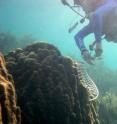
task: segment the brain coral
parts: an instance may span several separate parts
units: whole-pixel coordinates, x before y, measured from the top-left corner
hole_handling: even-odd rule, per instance
[[[30,45],[23,49],[18,49],[15,51],[9,53],[6,57],[7,62],[7,66],[11,74],[13,75],[16,87],[16,89],[18,97],[18,102],[21,108],[22,112],[22,124],[99,124],[97,110],[95,106],[96,102],[94,101],[92,102],[88,100],[88,93],[87,91],[80,82],[80,80],[76,81],[76,77],[77,71],[73,66],[74,61],[72,59],[62,56],[58,49],[52,45],[42,42],[38,42],[31,45]]]

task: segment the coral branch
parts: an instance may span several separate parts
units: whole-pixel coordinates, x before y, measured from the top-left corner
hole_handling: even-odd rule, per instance
[[[17,108],[16,101],[17,101],[16,99],[15,90],[13,85],[11,81],[10,83],[9,76],[8,71],[7,71],[4,58],[2,54],[0,52],[0,124],[20,124],[21,121],[19,120],[21,120],[20,115],[20,110],[18,106]]]

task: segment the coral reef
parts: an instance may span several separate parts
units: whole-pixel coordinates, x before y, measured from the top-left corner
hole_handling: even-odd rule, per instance
[[[18,46],[22,48],[27,47],[25,46],[29,45],[35,41],[36,41],[35,37],[34,39],[32,35],[28,35],[26,34],[24,35],[20,36],[22,37],[17,38],[19,45]]]
[[[6,54],[11,51],[12,51],[17,48],[20,47],[22,48],[25,47],[31,43],[33,43],[36,39],[31,36],[33,35],[25,35],[18,37],[16,37],[12,34],[4,32],[0,32],[0,51],[5,54]]]
[[[103,124],[117,124],[117,103],[116,105],[117,101],[117,82],[116,84],[117,71],[115,70],[111,70],[111,69],[104,66],[104,63],[100,63],[99,65],[94,67],[91,70],[90,67],[87,67],[87,70],[90,75],[92,75],[93,80],[95,81],[100,91],[99,107],[100,123]],[[101,74],[100,72],[101,69]]]
[[[16,104],[16,99],[15,90],[13,84],[12,76],[8,74],[5,64],[4,58],[3,57],[1,53],[0,54],[0,124],[20,124],[21,120],[20,122],[21,119],[20,116],[21,115],[20,112],[19,106],[18,108]]]
[[[23,49],[16,49],[16,51],[10,52],[6,57],[7,65],[8,69],[12,75],[13,75],[16,87],[16,91],[18,96],[18,104],[20,105],[22,113],[22,124],[99,124],[97,108],[96,107],[96,101],[89,101],[89,97],[87,89],[81,84],[80,79],[76,80],[76,75],[79,75],[75,67],[74,69],[74,61],[71,59],[67,57],[63,57],[56,47],[52,45],[42,42],[38,42],[31,45],[30,45]]]
[[[91,69],[89,65],[87,68],[88,75],[89,74],[90,74],[97,85],[100,91],[100,95],[104,95],[106,92],[111,91],[113,91],[111,92],[117,95],[117,82],[116,84],[117,71],[115,70],[111,70],[113,69],[108,68],[104,65],[103,61],[101,62],[99,62],[101,63],[97,65],[92,68]],[[100,72],[101,69],[101,74]]]
[[[16,38],[12,35],[8,33],[5,33],[1,32],[0,35],[0,51],[3,51],[1,52],[6,53],[13,49],[17,47],[17,43]]]
[[[117,124],[117,103],[116,105],[117,101],[117,96],[111,92],[106,92],[106,94],[102,97],[100,98],[99,111],[101,124]]]

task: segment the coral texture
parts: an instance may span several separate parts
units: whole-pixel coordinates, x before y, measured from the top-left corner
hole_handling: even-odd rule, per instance
[[[102,97],[101,98],[100,102],[99,106],[100,104],[99,108],[100,120],[101,124],[117,124],[117,103],[116,105],[117,101],[117,97],[114,93],[110,92],[106,92],[106,94]]]
[[[2,54],[0,54],[0,124],[20,124],[21,121],[19,120],[21,120],[20,115],[20,111],[19,107],[17,107],[16,103],[16,99],[15,90],[13,84],[12,76],[8,74],[5,64],[4,58]]]
[[[16,87],[17,94],[18,96],[18,102],[21,108],[22,112],[22,124],[99,124],[98,115],[95,101],[91,102],[88,98],[88,94],[87,90],[81,83],[79,79],[76,80],[77,71],[74,67],[74,62],[72,59],[65,57],[64,58],[55,46],[42,42],[38,42],[31,45],[30,45],[23,49],[18,49],[15,51],[9,53],[6,57],[7,62],[7,66],[11,74],[13,75]]]

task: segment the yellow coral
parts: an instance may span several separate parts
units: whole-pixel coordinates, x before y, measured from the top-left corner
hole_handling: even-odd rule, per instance
[[[8,76],[8,72],[6,68],[5,60],[2,54],[0,52],[0,124],[20,124],[20,117],[19,119],[20,114],[20,110],[16,105],[16,99],[15,90],[12,83],[9,81]]]

